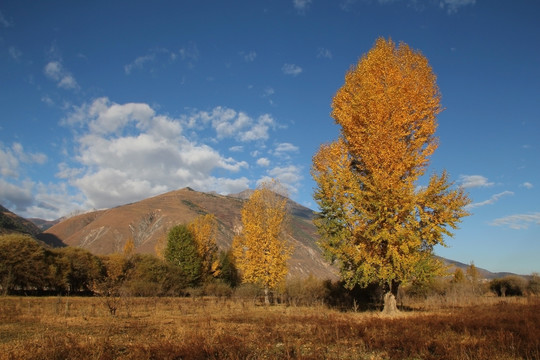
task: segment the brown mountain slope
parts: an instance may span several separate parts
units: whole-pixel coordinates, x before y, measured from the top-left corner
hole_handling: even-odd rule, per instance
[[[37,226],[30,221],[21,217],[17,215],[0,205],[0,234],[15,233],[21,233],[28,234],[34,236],[40,233],[41,231]]]
[[[133,237],[137,253],[155,253],[155,245],[159,238],[165,237],[169,229],[175,225],[190,222],[201,214],[214,214],[218,222],[218,247],[223,250],[229,249],[234,235],[233,230],[240,222],[240,211],[245,200],[238,197],[199,192],[187,188],[160,195],[137,202],[106,210],[102,210],[79,215],[64,220],[45,231],[40,237],[50,239],[60,240],[67,245],[81,247],[97,254],[107,254],[121,251],[128,238]],[[289,226],[288,235],[295,249],[290,261],[290,276],[305,276],[312,274],[319,278],[337,279],[336,270],[323,259],[321,249],[315,244],[318,237],[312,221],[312,211],[300,205],[290,201],[291,220]]]

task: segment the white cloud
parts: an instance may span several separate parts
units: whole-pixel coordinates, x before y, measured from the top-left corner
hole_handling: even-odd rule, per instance
[[[33,184],[32,182],[26,181],[19,185],[15,185],[0,178],[0,203],[6,207],[10,208],[13,212],[21,212],[26,210],[28,206],[32,205],[33,199],[32,192]]]
[[[47,160],[47,156],[42,153],[33,153],[25,151],[20,143],[13,143],[11,148],[4,147],[0,142],[0,175],[7,177],[17,178],[19,175],[21,163],[30,164],[44,164]]]
[[[44,74],[53,81],[57,82],[57,86],[66,89],[76,89],[79,87],[75,79],[70,72],[65,69],[60,61],[52,61],[48,62],[44,68]]]
[[[479,175],[461,175],[459,179],[460,184],[464,188],[486,187],[489,187],[494,185],[494,183],[493,182],[489,182],[487,178],[483,176]]]
[[[256,164],[262,167],[268,167],[270,164],[270,160],[267,158],[259,158],[256,162]]]
[[[301,174],[301,169],[293,164],[288,166],[281,166],[275,167],[267,171],[268,176],[263,177],[257,181],[257,185],[272,179],[277,179],[281,184],[285,186],[289,194],[295,194],[300,184],[300,181],[304,178]]]
[[[57,176],[66,178],[86,196],[88,208],[104,208],[135,201],[154,195],[182,187],[189,186],[202,191],[213,190],[222,193],[238,192],[248,187],[248,178],[217,177],[212,174],[219,169],[221,174],[233,174],[249,166],[246,162],[223,156],[215,149],[207,145],[197,143],[186,136],[183,132],[183,127],[189,125],[213,126],[221,136],[237,136],[228,128],[219,126],[226,123],[242,134],[259,123],[246,115],[227,108],[217,108],[210,112],[200,112],[188,118],[176,119],[157,114],[148,104],[140,103],[115,104],[105,98],[100,98],[91,103],[74,109],[63,124],[79,126],[81,135],[77,137],[78,149],[75,159],[79,164],[75,166],[62,165]]]
[[[239,145],[235,146],[233,146],[229,148],[229,151],[234,152],[243,152],[244,148],[243,146]]]
[[[211,112],[201,111],[190,116],[186,121],[187,128],[200,128],[208,123],[215,131],[218,140],[229,138],[233,138],[242,142],[249,142],[259,140],[267,140],[269,137],[269,130],[276,127],[275,121],[270,114],[264,114],[255,119],[252,118],[243,112],[238,112],[232,109],[224,107],[216,107]]]
[[[293,4],[295,8],[296,9],[300,12],[302,12],[306,11],[309,7],[312,1],[313,0],[293,0]]]
[[[290,143],[280,143],[276,145],[276,147],[273,152],[274,155],[280,157],[289,157],[289,153],[295,153],[299,151],[298,147]]]
[[[303,72],[302,68],[294,64],[284,64],[282,68],[282,72],[287,75],[297,76],[298,75]]]
[[[470,204],[465,207],[468,210],[475,208],[480,207],[487,205],[491,205],[498,201],[498,200],[504,196],[514,195],[514,193],[510,191],[505,191],[494,195],[489,199],[478,203],[474,203]]]
[[[534,187],[532,183],[528,182],[524,182],[524,183],[519,186],[521,186],[526,188],[527,189],[532,189]]]
[[[515,230],[528,229],[531,224],[540,225],[540,212],[528,214],[518,214],[500,218],[493,220],[489,225],[496,226],[503,226],[508,227]]]
[[[449,14],[453,14],[457,12],[459,8],[470,5],[474,5],[476,2],[476,0],[440,0],[439,5],[442,9],[446,9]]]

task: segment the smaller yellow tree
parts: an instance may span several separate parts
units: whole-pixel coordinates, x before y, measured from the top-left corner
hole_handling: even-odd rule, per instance
[[[216,241],[217,235],[217,220],[213,214],[206,214],[198,217],[191,223],[188,225],[188,229],[192,232],[197,247],[197,251],[201,260],[202,272],[203,278],[217,277],[219,274],[219,262],[217,258],[217,245]]]
[[[288,244],[284,230],[287,211],[287,198],[275,192],[277,183],[273,181],[269,183],[264,183],[255,190],[243,207],[241,213],[242,228],[234,239],[233,244],[233,253],[236,259],[236,264],[242,275],[242,281],[246,283],[253,283],[263,287],[265,294],[265,303],[270,304],[269,291],[276,288],[282,284],[288,271],[288,262],[293,248]]]

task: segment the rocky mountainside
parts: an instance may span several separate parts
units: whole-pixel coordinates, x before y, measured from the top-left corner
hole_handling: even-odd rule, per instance
[[[96,254],[107,254],[122,251],[124,245],[129,238],[133,238],[137,253],[154,253],[156,242],[167,235],[169,229],[177,224],[188,223],[203,214],[214,214],[218,222],[218,247],[223,250],[229,249],[234,235],[233,229],[240,224],[240,211],[249,193],[244,193],[228,196],[198,192],[187,187],[140,201],[106,210],[101,210],[78,215],[64,220],[48,229],[37,237],[50,244],[82,247]],[[290,220],[287,232],[295,250],[290,260],[290,276],[305,276],[312,274],[319,278],[337,279],[337,271],[324,260],[321,250],[316,243],[318,236],[312,222],[313,211],[289,200]]]

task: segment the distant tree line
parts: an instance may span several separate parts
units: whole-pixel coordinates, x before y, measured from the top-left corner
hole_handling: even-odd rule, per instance
[[[203,268],[192,269],[202,261],[196,257],[188,259],[192,264],[173,262],[172,255],[164,259],[150,254],[136,254],[125,248],[123,253],[97,256],[84,249],[74,247],[56,248],[49,248],[28,235],[20,234],[0,235],[0,294],[31,295],[92,295],[115,296],[119,295],[140,296],[171,296],[184,295],[189,287],[203,286],[204,281],[221,282],[232,288],[238,284],[238,275],[232,263],[229,253],[216,253],[214,266],[221,271],[212,279],[203,278]],[[170,236],[177,234],[171,229]]]

